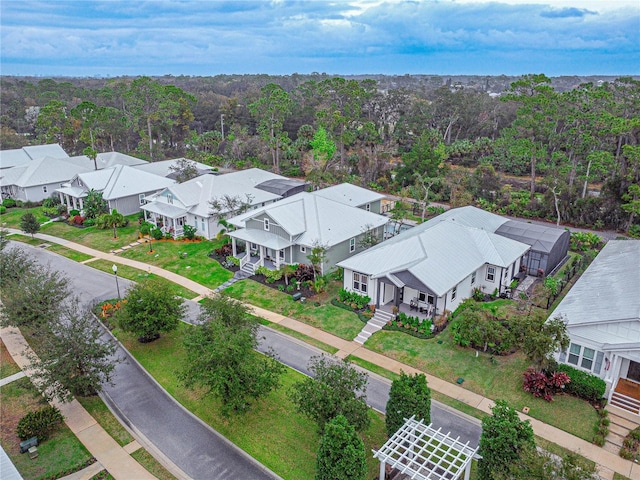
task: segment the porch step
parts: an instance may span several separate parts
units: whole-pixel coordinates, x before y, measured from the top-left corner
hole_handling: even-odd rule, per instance
[[[640,402],[632,398],[618,393],[614,391],[611,396],[610,405],[618,407],[624,410],[633,414],[640,415]]]
[[[247,263],[241,267],[240,271],[244,272],[245,273],[249,276],[253,276],[255,273],[254,264],[250,263]]]
[[[385,312],[381,310],[376,310],[374,315],[367,323],[363,329],[359,333],[354,340],[354,341],[358,343],[363,344],[376,332],[382,329],[387,322],[393,318],[392,314]]]
[[[639,426],[640,426],[640,416],[627,411],[623,409],[617,407],[613,405],[607,405],[606,409],[609,413],[609,417],[611,426],[617,425],[626,429],[631,430]]]

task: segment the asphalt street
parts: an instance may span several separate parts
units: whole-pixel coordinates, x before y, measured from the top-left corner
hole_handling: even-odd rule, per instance
[[[188,412],[162,389],[122,348],[115,355],[126,360],[117,365],[113,385],[105,386],[105,398],[112,408],[133,431],[139,433],[192,479],[268,479],[277,477]],[[117,297],[115,276],[78,263],[42,249],[12,242],[12,246],[27,249],[41,263],[66,273],[74,293],[91,304],[104,299]],[[259,351],[273,349],[283,363],[309,376],[308,365],[311,357],[321,355],[322,351],[303,342],[266,327],[259,327]],[[480,421],[432,400],[432,422],[436,428],[442,427],[443,432],[448,432],[474,447],[477,446],[481,431]],[[384,412],[391,383],[386,379],[370,372],[366,399],[374,409]],[[200,310],[197,303],[188,301],[189,321],[194,322]],[[127,280],[117,278],[122,295],[132,283]]]

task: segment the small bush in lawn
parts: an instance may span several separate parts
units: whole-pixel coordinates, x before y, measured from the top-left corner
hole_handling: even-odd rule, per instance
[[[572,381],[565,387],[565,392],[591,402],[596,402],[603,398],[606,388],[605,381],[589,373],[577,369],[565,364],[558,364],[556,370],[567,374]]]
[[[41,441],[45,440],[49,435],[64,419],[60,411],[56,407],[48,406],[44,408],[33,412],[27,413],[17,424],[16,433],[21,440],[24,440],[36,436]]]
[[[16,206],[16,202],[14,199],[8,198],[3,200],[2,205],[3,206],[7,208],[11,208]]]

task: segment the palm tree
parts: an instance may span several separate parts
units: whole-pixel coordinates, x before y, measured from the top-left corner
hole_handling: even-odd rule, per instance
[[[102,228],[112,227],[114,235],[113,238],[116,239],[117,237],[117,226],[124,224],[124,216],[114,209],[109,213],[103,214],[100,218],[100,222],[99,222],[102,226]]]

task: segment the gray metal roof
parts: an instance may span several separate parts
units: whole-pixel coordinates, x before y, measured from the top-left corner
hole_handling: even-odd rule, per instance
[[[242,229],[228,232],[229,236],[238,239],[264,246],[271,249],[278,250],[294,245],[295,243],[272,233],[263,230],[253,229]]]
[[[5,169],[0,172],[0,185],[15,185],[22,188],[68,182],[77,174],[92,171],[93,167],[89,164],[81,165],[70,163],[65,160],[51,157],[44,157],[30,161],[23,165]]]
[[[606,342],[625,343],[631,341],[640,342],[640,240],[610,240],[552,313],[549,318],[561,317],[567,321],[569,332],[580,331],[580,335],[597,343]],[[619,327],[610,331],[604,324],[618,323]]]
[[[285,197],[291,190],[295,190],[306,187],[307,183],[299,180],[287,178],[283,178],[279,179],[273,179],[262,182],[256,186],[256,188]]]
[[[318,243],[330,247],[361,234],[367,229],[383,226],[388,221],[386,217],[357,208],[353,207],[306,192],[302,192],[261,208],[244,213],[229,220],[233,225],[243,228],[247,219],[260,215],[266,214],[292,236],[297,237],[297,244],[309,246]]]
[[[19,149],[1,150],[0,153],[0,168],[4,169],[12,167],[26,164],[33,160],[45,157],[60,158],[66,158],[68,155],[59,144],[47,144],[45,145],[27,146]]]
[[[553,226],[547,226],[535,224],[531,224],[523,221],[508,220],[495,230],[495,233],[531,245],[533,250],[549,253],[553,248],[562,235],[566,235],[566,230]]]
[[[134,168],[158,175],[174,179],[177,173],[171,168],[177,166],[178,162],[182,160],[186,160],[194,165],[194,166],[198,171],[198,176],[212,172],[212,167],[192,160],[181,158],[152,162],[146,162],[134,166]]]
[[[407,271],[437,294],[442,295],[459,283],[484,264],[489,264],[501,267],[508,267],[530,249],[528,245],[495,234],[489,231],[465,225],[458,221],[459,216],[450,215],[448,220],[441,220],[442,215],[404,232],[361,253],[338,263],[341,267],[368,274],[375,278],[386,277],[391,274]]]
[[[179,218],[185,216],[187,213],[187,209],[178,207],[167,203],[153,202],[141,206],[140,208],[143,210],[159,214],[171,218]]]
[[[368,203],[377,201],[385,197],[384,195],[349,183],[343,183],[315,191],[314,190],[313,194],[348,205],[356,207],[360,207]]]

